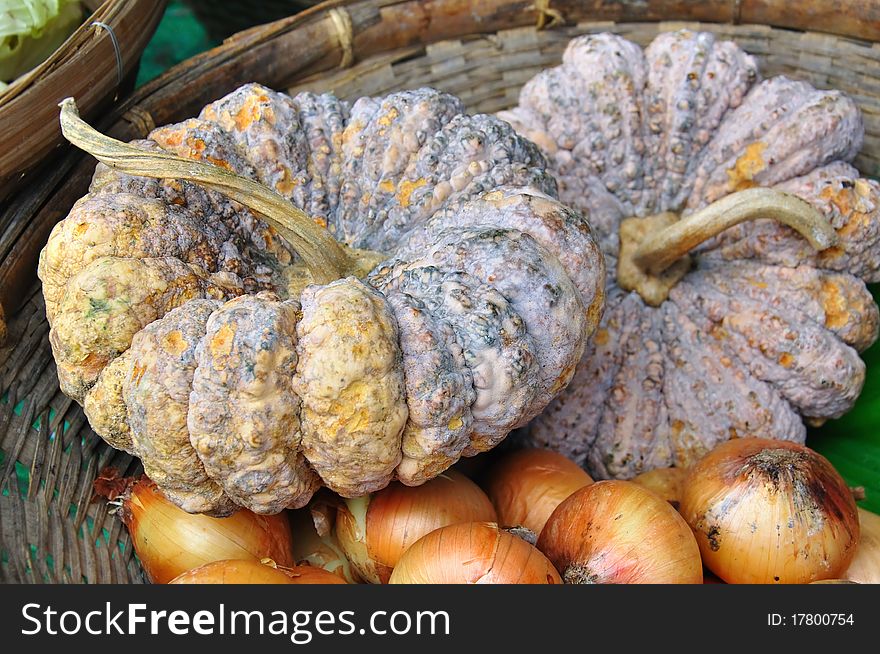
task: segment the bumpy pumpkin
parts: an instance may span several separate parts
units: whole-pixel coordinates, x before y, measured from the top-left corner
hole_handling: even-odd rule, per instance
[[[568,454],[598,477],[628,478],[650,468],[688,465],[716,443],[734,437],[753,436],[804,441],[805,422],[837,417],[851,408],[863,385],[864,365],[858,354],[878,338],[878,310],[864,283],[880,281],[880,184],[864,178],[849,164],[862,144],[863,129],[858,107],[845,95],[782,77],[760,80],[755,60],[732,43],[716,41],[711,34],[681,31],[659,35],[645,50],[617,36],[606,34],[577,38],[567,46],[561,66],[541,72],[523,87],[517,108],[498,114],[542,147],[560,184],[560,199],[583,211],[597,232],[609,267],[606,313],[570,385],[531,426],[530,439]]]
[[[330,95],[301,94],[293,98],[252,83],[205,107],[197,118],[153,130],[148,140],[126,145],[99,134],[80,121],[71,100],[62,104],[64,135],[100,159],[90,191],[52,232],[39,264],[60,383],[65,393],[83,404],[92,428],[112,445],[141,457],[147,474],[184,510],[224,515],[241,505],[265,514],[303,505],[322,484],[347,497],[383,488],[393,477],[414,485],[436,476],[461,457],[488,449],[536,415],[570,379],[602,311],[605,265],[587,222],[553,198],[557,189],[538,150],[496,117],[466,115],[456,97],[427,89],[359,100],[351,105]]]

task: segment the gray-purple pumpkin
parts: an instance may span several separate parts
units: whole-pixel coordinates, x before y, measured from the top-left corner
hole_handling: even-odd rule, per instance
[[[858,354],[878,338],[878,309],[864,283],[880,281],[880,184],[861,177],[851,164],[863,141],[863,123],[854,101],[837,91],[819,91],[808,84],[783,77],[761,80],[755,60],[733,43],[716,40],[713,35],[684,30],[660,35],[644,50],[619,36],[604,34],[577,38],[567,46],[561,66],[541,72],[523,87],[517,108],[498,114],[541,147],[559,181],[560,199],[583,212],[596,230],[608,262],[607,311],[570,385],[529,428],[532,442],[559,450],[586,467],[593,476],[627,478],[651,468],[688,465],[720,441],[746,436],[804,441],[806,422],[838,417],[852,407],[864,382],[865,367]]]
[[[128,146],[102,136],[82,124],[69,101],[61,112],[66,136],[101,159],[89,192],[53,230],[39,266],[61,389],[82,404],[93,428],[112,445],[140,456],[147,472],[172,501],[188,511],[223,515],[242,505],[263,514],[303,505],[322,484],[347,497],[379,490],[395,478],[416,485],[439,474],[462,456],[486,450],[538,414],[570,379],[602,311],[605,265],[590,228],[581,216],[555,199],[556,185],[539,150],[495,117],[466,115],[458,98],[426,88],[348,103],[329,95],[301,94],[292,98],[252,83],[205,107],[197,118],[153,130],[149,139]]]

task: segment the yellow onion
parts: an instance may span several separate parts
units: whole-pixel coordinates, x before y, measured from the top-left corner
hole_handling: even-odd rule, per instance
[[[336,520],[336,534],[343,551],[362,579],[371,583],[387,583],[393,569],[406,549],[424,535],[443,526],[464,522],[497,520],[495,510],[485,493],[473,482],[456,471],[448,470],[441,475],[419,486],[409,487],[396,482],[370,496],[345,500],[338,512]]]
[[[433,531],[419,539],[403,554],[390,577],[390,584],[560,584],[561,580],[558,573],[548,559],[531,544],[490,522],[470,522],[446,526]]]
[[[667,501],[675,508],[679,507],[683,483],[687,470],[683,468],[657,468],[634,477],[631,481],[654,492]]]
[[[254,559],[239,559],[237,560],[224,560],[211,562],[185,572],[171,580],[169,584],[344,584],[345,582],[335,575],[322,569],[308,566],[300,566],[283,568],[274,566],[271,562],[263,563]]]
[[[803,583],[841,577],[851,562],[858,542],[859,526],[855,503],[849,488],[827,459],[803,445],[785,441],[751,438],[723,442],[693,466],[685,479],[680,511],[694,531],[706,566],[727,583]]]
[[[333,530],[329,529],[323,536],[318,533],[312,512],[308,509],[301,509],[289,513],[293,538],[293,554],[295,561],[299,564],[307,564],[315,568],[321,568],[336,575],[348,583],[358,583],[360,579],[343,551]]]
[[[123,496],[120,516],[128,528],[135,551],[149,580],[153,583],[167,583],[182,573],[207,563],[229,559],[252,559],[258,561],[266,556],[285,566],[294,566],[289,522],[285,514],[267,516],[259,515],[243,509],[226,518],[215,518],[200,514],[189,514],[167,500],[155,484],[144,476],[134,483]]]
[[[690,528],[672,506],[654,493],[634,483],[623,481],[601,481],[576,491],[559,505],[550,517],[540,535],[537,545],[561,573],[565,583],[635,583],[677,584],[702,583],[702,565],[698,547]]]
[[[484,487],[498,514],[498,522],[503,526],[522,526],[539,535],[550,515],[560,503],[575,491],[593,482],[592,478],[578,465],[559,453],[544,449],[523,449],[506,455],[489,470]]]
[[[872,584],[880,584],[880,516],[859,507],[858,512],[860,527],[860,536],[855,555],[843,577],[848,580],[859,583]]]

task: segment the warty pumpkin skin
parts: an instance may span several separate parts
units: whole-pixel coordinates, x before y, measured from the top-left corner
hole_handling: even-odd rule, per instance
[[[98,165],[89,192],[53,230],[39,263],[61,389],[83,405],[92,427],[111,444],[142,457],[147,472],[171,500],[187,511],[226,515],[240,505],[264,514],[304,505],[322,483],[344,496],[359,496],[384,487],[393,479],[417,485],[439,474],[462,456],[486,450],[535,416],[570,379],[604,304],[604,260],[587,221],[554,198],[557,187],[540,152],[503,122],[487,115],[467,116],[455,97],[425,88],[348,104],[329,95],[302,94],[292,98],[252,83],[207,106],[197,118],[158,128],[132,148],[97,135],[136,159],[146,151],[208,162],[267,186],[311,217],[294,227],[332,233],[357,272],[312,284],[316,271],[270,221],[208,186],[170,176],[128,174],[126,164]],[[61,127],[90,130],[68,108]]]
[[[498,114],[541,147],[560,183],[560,199],[583,212],[595,228],[608,264],[607,309],[571,383],[528,428],[531,444],[560,450],[599,478],[628,478],[652,468],[689,465],[716,443],[734,437],[753,436],[804,441],[804,422],[838,417],[851,408],[864,382],[864,365],[858,354],[878,338],[878,309],[864,283],[880,281],[880,184],[862,177],[849,163],[862,145],[863,129],[858,108],[847,96],[783,77],[761,80],[755,60],[732,43],[717,41],[713,35],[684,30],[660,35],[644,50],[616,35],[606,34],[576,38],[568,45],[561,66],[541,72],[523,87],[518,107]],[[691,247],[690,256],[665,269],[643,270],[651,280],[671,280],[664,293],[630,284],[627,267],[671,225],[704,215],[720,200],[735,199],[753,187],[769,187],[806,200],[825,234],[837,241],[818,250],[799,232],[759,214]]]

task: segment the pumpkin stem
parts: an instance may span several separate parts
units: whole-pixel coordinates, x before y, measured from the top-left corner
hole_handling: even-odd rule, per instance
[[[796,230],[818,251],[834,246],[839,241],[836,232],[823,215],[811,205],[799,197],[773,189],[756,187],[731,194],[684,218],[669,212],[643,218],[630,218],[621,223],[618,268],[618,283],[624,289],[637,291],[649,305],[658,306],[667,298],[670,290],[687,272],[690,266],[689,252],[695,247],[729,228],[746,221],[760,219],[776,220]]]
[[[634,255],[635,262],[647,272],[658,275],[678,259],[703,242],[729,228],[746,221],[758,219],[771,219],[776,220],[794,229],[806,238],[818,252],[837,244],[837,235],[824,216],[811,205],[799,197],[773,189],[756,187],[731,194],[657,232],[641,243]]]
[[[256,212],[296,250],[307,266],[313,283],[325,284],[348,275],[361,273],[365,263],[356,256],[352,257],[327,231],[319,226],[305,213],[282,196],[263,185],[211,164],[179,157],[169,153],[147,151],[112,138],[97,131],[80,118],[75,102],[71,97],[61,101],[60,121],[62,133],[66,139],[110,167],[128,174],[156,178],[171,178],[187,180],[218,192]]]

